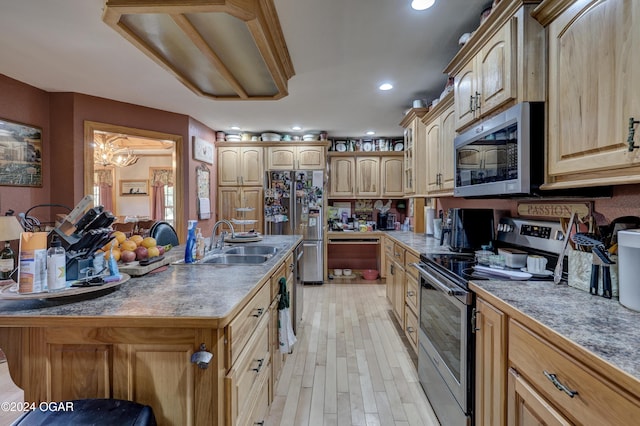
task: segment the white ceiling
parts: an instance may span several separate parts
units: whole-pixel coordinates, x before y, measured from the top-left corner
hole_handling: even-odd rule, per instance
[[[410,8],[410,0],[274,0],[296,73],[289,83],[289,96],[277,101],[215,101],[197,96],[101,21],[104,0],[0,0],[0,73],[47,91],[56,92],[77,92],[188,115],[216,130],[228,131],[235,125],[248,132],[275,131],[292,134],[291,125],[301,125],[304,132],[327,130],[330,136],[363,137],[366,130],[374,130],[378,136],[394,136],[403,133],[398,124],[413,99],[432,99],[439,96],[447,81],[442,70],[457,52],[459,35],[477,28],[481,12],[490,0],[438,0],[431,9],[419,12]],[[379,92],[376,86],[385,81],[393,82],[395,88],[389,92]]]

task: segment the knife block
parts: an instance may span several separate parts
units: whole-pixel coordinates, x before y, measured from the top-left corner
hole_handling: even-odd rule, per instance
[[[581,290],[588,292],[590,291],[590,283],[593,254],[590,252],[585,252],[569,249],[568,252],[568,285]],[[610,268],[612,287],[612,297],[617,299],[619,294],[618,285],[618,255],[610,255],[611,259],[616,263],[611,265]],[[600,279],[598,293],[600,296],[602,293],[602,273]]]

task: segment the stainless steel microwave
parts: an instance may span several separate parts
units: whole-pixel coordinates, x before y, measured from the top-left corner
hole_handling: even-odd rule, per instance
[[[455,178],[454,195],[461,197],[506,196],[533,193],[544,181],[544,102],[522,102],[490,118],[458,136],[454,140]]]

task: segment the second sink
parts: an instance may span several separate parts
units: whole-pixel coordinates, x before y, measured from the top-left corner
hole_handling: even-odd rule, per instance
[[[270,257],[266,255],[250,255],[230,254],[226,253],[224,254],[218,255],[208,258],[199,261],[200,264],[230,264],[228,265],[237,264],[260,264],[266,262]]]
[[[272,255],[277,254],[278,248],[273,246],[259,245],[249,245],[247,246],[235,246],[225,251],[225,254],[230,254],[253,255]]]

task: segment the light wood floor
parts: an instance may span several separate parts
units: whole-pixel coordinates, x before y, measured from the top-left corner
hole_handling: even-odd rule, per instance
[[[439,425],[428,401],[418,381],[414,357],[401,337],[385,294],[385,286],[381,284],[355,283],[326,284],[318,286],[305,286],[303,322],[293,354],[288,356],[279,382],[275,390],[276,395],[267,420],[267,425],[379,425],[383,426],[428,425]],[[0,363],[0,401],[23,401],[23,392],[11,381],[6,363]],[[0,425],[8,425],[20,414],[0,411]]]
[[[355,283],[340,283],[317,286],[305,286],[303,323],[294,352],[287,357],[266,425],[440,425],[418,381],[416,368],[405,343],[401,338],[385,295],[385,285]]]

